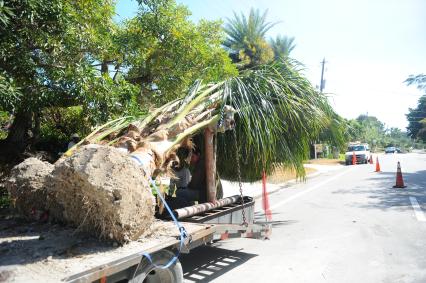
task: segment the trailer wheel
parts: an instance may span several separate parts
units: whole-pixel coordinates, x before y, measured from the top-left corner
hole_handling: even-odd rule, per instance
[[[156,265],[166,265],[175,255],[171,252],[167,250],[161,250],[151,255],[153,265],[150,261],[145,258],[143,258],[134,278],[128,282],[133,283],[183,283],[183,272],[181,264],[178,259],[173,265],[166,269],[156,268],[155,264]]]

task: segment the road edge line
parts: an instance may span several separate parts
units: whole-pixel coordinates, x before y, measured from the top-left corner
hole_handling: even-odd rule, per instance
[[[275,204],[270,207],[271,210],[281,206],[305,194],[312,191],[334,180],[351,171],[355,169],[356,167],[354,166],[326,180],[309,188],[294,195],[280,202]]]
[[[426,218],[416,198],[411,196],[409,196],[409,199],[411,203],[411,207],[412,206],[416,217],[419,222],[426,222]]]

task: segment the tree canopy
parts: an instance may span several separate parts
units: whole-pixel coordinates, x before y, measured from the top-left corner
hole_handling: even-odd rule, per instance
[[[390,127],[392,128],[387,128],[384,123],[379,120],[375,117],[362,114],[355,119],[348,120],[346,121],[347,125],[346,138],[348,141],[355,142],[355,141],[366,142],[370,144],[373,150],[383,149],[388,146],[398,146],[402,148],[408,149],[412,145],[412,141],[408,137],[406,132],[404,132],[398,128]]]
[[[284,58],[289,57],[290,53],[293,51],[296,46],[294,42],[295,38],[293,37],[283,36],[279,35],[274,39],[273,37],[270,41],[270,44],[274,52],[275,59],[277,60],[280,58]]]
[[[221,46],[224,36],[220,21],[205,21],[195,24],[188,20],[190,13],[186,7],[176,4],[173,0],[140,1],[140,9],[137,16],[121,24],[117,24],[112,20],[115,13],[115,1],[109,0],[67,1],[63,0],[10,0],[6,5],[0,1],[0,110],[13,116],[13,123],[8,129],[7,142],[22,150],[38,136],[43,122],[50,117],[43,117],[52,107],[67,108],[77,106],[81,108],[82,117],[89,127],[106,121],[114,117],[147,111],[149,107],[158,105],[178,96],[197,79],[205,79],[209,81],[217,81],[237,74],[237,70]]]
[[[426,142],[426,93],[419,98],[416,108],[409,108],[409,112],[406,115],[409,124],[407,128],[408,132],[408,135],[414,139],[417,139]],[[426,75],[422,74],[416,76],[412,75],[405,81],[409,85],[416,85],[418,89],[426,92]]]
[[[117,37],[117,41],[120,45],[123,61],[115,65],[116,69],[120,68],[126,70],[124,77],[129,81],[140,86],[145,100],[157,100],[163,103],[179,95],[197,79],[201,79],[214,82],[237,74],[236,68],[231,62],[226,52],[221,47],[221,43],[224,39],[224,33],[220,21],[210,21],[202,20],[196,25],[188,19],[190,12],[185,6],[177,4],[173,1],[159,1],[142,1],[136,17],[124,22],[123,30]]]
[[[266,34],[276,23],[267,22],[267,11],[261,13],[260,10],[251,8],[247,18],[242,12],[240,15],[234,12],[234,18],[229,18],[224,28],[228,38],[223,43],[230,53],[230,55],[234,62],[237,63],[240,68],[249,68],[258,65],[267,63],[272,61],[274,56],[273,50],[266,40]]]

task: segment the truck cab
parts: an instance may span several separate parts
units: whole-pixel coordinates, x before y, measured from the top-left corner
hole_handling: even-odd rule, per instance
[[[349,144],[348,148],[345,154],[345,164],[348,165],[352,164],[353,157],[354,153],[356,157],[356,163],[359,164],[366,164],[370,161],[370,157],[371,153],[370,152],[369,145],[365,143],[357,143],[355,144]]]

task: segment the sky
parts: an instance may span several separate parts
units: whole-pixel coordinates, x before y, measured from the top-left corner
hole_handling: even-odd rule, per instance
[[[404,82],[408,75],[426,73],[426,0],[420,0],[212,0],[177,0],[177,2],[186,5],[192,13],[191,20],[197,22],[201,19],[214,20],[232,18],[234,12],[248,14],[251,7],[268,11],[268,21],[277,23],[268,33],[268,37],[274,37],[279,34],[295,37],[296,47],[290,55],[305,66],[304,73],[315,87],[320,84],[322,58],[326,59],[324,78],[326,82],[324,90],[337,113],[346,118],[351,119],[363,114],[375,116],[389,127],[397,127],[404,130],[408,123],[405,116],[409,107],[414,108],[422,93],[413,86],[407,86]],[[137,10],[137,2],[133,0],[118,0],[116,12],[118,21],[134,16]]]

